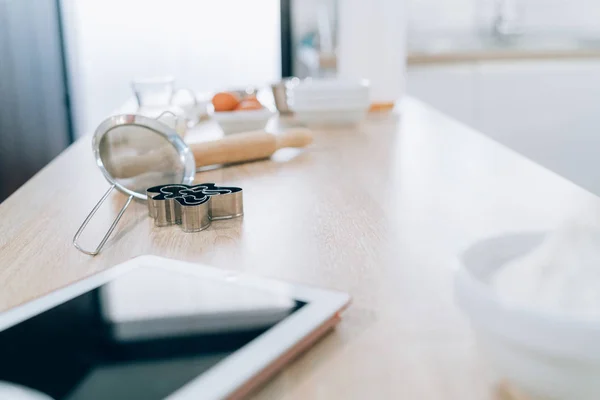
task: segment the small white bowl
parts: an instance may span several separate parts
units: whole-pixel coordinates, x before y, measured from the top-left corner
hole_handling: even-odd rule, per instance
[[[331,105],[348,107],[358,107],[369,106],[370,100],[368,90],[363,92],[355,92],[321,95],[306,93],[297,93],[291,92],[288,96],[288,101],[291,106],[298,108],[326,108],[331,106]]]
[[[334,99],[330,100],[318,99],[309,100],[299,99],[289,99],[289,105],[290,109],[296,111],[309,111],[332,110],[345,110],[364,109],[368,109],[370,105],[369,98],[347,98],[345,99]]]
[[[225,135],[236,133],[262,129],[265,127],[269,120],[275,113],[268,108],[264,108],[259,110],[246,110],[223,112],[212,112],[211,116],[218,122]]]
[[[295,118],[298,122],[308,125],[351,125],[356,124],[365,118],[370,104],[369,99],[369,86],[368,81],[351,81],[336,79],[306,79],[291,89],[288,98],[290,109],[294,112]]]
[[[323,98],[345,96],[352,94],[361,95],[368,95],[369,91],[369,83],[367,80],[353,81],[338,79],[313,79],[309,78],[302,81],[297,85],[290,89],[291,96],[306,96]]]
[[[365,108],[359,108],[357,109],[341,109],[319,110],[294,110],[294,118],[299,122],[308,126],[325,125],[356,125],[366,117],[367,109]]]
[[[456,301],[469,318],[482,348],[500,376],[525,393],[537,397],[570,400],[594,400],[600,397],[600,321],[586,321],[558,314],[545,313],[508,304],[493,291],[490,281],[492,276],[510,260],[530,252],[543,241],[545,234],[539,232],[503,236],[485,240],[474,245],[462,255],[462,266],[457,272],[455,282]]]

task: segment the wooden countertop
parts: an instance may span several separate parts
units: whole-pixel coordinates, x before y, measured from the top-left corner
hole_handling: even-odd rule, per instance
[[[510,61],[540,61],[600,59],[600,50],[594,49],[552,50],[490,50],[486,51],[452,51],[436,53],[413,51],[409,52],[407,56],[407,64],[411,66],[466,63],[479,62]]]
[[[538,48],[506,48],[493,46],[477,48],[460,48],[460,46],[434,50],[420,49],[416,46],[407,50],[406,62],[409,67],[414,67],[432,65],[483,62],[505,62],[547,61],[600,59],[600,48],[592,47]],[[334,54],[305,51],[298,56],[311,68],[318,68],[333,71],[337,68],[337,59]]]
[[[415,34],[409,39],[407,57],[407,64],[412,65],[449,63],[461,63],[493,61],[559,60],[600,58],[600,47],[597,39],[583,34],[577,35],[557,31],[553,32],[524,33],[516,36],[496,36],[492,34],[477,33],[471,32],[450,31],[426,34]]]
[[[415,100],[407,99],[402,102],[400,117],[368,120],[360,129],[334,129],[316,132],[316,142],[306,151],[284,150],[267,160],[197,174],[197,181],[211,181],[244,187],[245,218],[216,223],[202,233],[186,234],[178,227],[154,228],[144,204],[133,204],[99,257],[92,258],[77,251],[70,243],[74,232],[108,186],[93,162],[89,136],[74,144],[0,206],[0,310],[4,310],[64,286],[137,255],[153,254],[347,291],[354,298],[339,327],[281,373],[257,394],[257,398],[298,399],[370,398],[441,399],[504,399],[490,382],[491,372],[477,348],[469,326],[453,302],[452,278],[458,254],[471,243],[485,237],[507,231],[550,228],[580,204],[598,201],[593,195]],[[99,215],[106,226],[125,197],[117,193]],[[99,226],[93,226],[84,238],[90,248],[100,236]]]

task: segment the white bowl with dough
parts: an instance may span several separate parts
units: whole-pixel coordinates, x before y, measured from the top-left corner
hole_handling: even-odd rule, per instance
[[[517,389],[530,395],[532,399],[541,398],[573,400],[588,400],[600,398],[600,321],[571,316],[523,306],[508,301],[492,289],[492,277],[509,262],[534,250],[544,242],[546,233],[538,232],[502,236],[481,241],[467,250],[461,257],[461,268],[456,272],[455,291],[457,303],[469,318],[481,347],[498,374]]]

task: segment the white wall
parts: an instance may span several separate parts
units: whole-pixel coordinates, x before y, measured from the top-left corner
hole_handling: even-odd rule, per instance
[[[130,80],[136,76],[174,75],[179,87],[187,87],[194,90],[209,91],[249,84],[264,84],[280,77],[280,51],[279,0],[248,1],[244,0],[62,0],[71,88],[75,130],[77,135],[93,132],[98,123],[117,108],[131,95]]]

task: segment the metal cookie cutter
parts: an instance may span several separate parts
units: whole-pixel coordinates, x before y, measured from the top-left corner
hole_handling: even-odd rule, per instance
[[[149,214],[155,221],[155,226],[164,226],[179,224],[184,232],[196,232],[207,228],[213,220],[229,219],[243,215],[243,207],[242,188],[217,186],[213,183],[205,183],[197,185],[174,184],[157,186],[147,189],[148,206]]]

